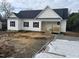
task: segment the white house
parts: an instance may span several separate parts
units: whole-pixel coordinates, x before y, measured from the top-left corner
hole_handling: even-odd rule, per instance
[[[68,9],[67,8],[59,9],[52,9],[48,7],[47,7],[43,10],[27,10],[21,11],[18,13],[13,13],[9,18],[7,21],[7,26],[8,30],[18,30],[16,31],[20,30],[35,31],[44,31],[57,32],[57,33],[62,32],[66,32],[66,22],[68,18]]]

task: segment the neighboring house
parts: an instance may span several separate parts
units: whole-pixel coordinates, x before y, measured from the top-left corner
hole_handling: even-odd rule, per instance
[[[0,20],[0,29],[2,29],[2,22]]]
[[[7,30],[7,19],[2,19],[2,30],[5,31]]]
[[[4,19],[4,16],[0,15],[0,29],[3,31],[7,30],[7,19]]]
[[[2,30],[2,17],[0,13],[0,30]]]
[[[43,10],[29,10],[21,11],[18,13],[13,13],[9,18],[7,21],[7,26],[8,30],[21,30],[36,31],[44,31],[57,32],[57,33],[62,32],[66,32],[66,22],[68,18],[68,9],[67,8],[59,9],[52,9],[48,7],[47,7]]]

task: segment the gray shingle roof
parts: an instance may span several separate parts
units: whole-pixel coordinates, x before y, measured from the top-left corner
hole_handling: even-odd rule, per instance
[[[34,18],[43,10],[28,10],[24,11],[20,11],[19,13],[15,13],[15,15],[19,18]]]
[[[36,17],[42,10],[24,10],[26,11],[21,11],[18,13],[13,13],[19,18],[23,18],[21,19],[26,18],[31,19]],[[66,8],[62,9],[53,9],[56,13],[64,19],[68,19],[68,9]]]
[[[64,19],[68,19],[68,9],[66,8],[62,9],[53,9],[58,15],[59,13],[59,17],[60,16]]]

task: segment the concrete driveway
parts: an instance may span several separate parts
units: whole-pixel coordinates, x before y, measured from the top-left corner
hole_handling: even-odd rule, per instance
[[[35,58],[79,58],[79,37],[66,36],[66,35],[65,35],[60,34],[56,35],[54,40],[52,41],[47,45],[45,50],[35,55]]]

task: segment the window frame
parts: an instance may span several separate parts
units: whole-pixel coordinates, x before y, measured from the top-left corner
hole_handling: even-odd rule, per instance
[[[33,22],[33,28],[39,28],[39,22]],[[38,25],[35,25],[36,24]]]
[[[15,27],[15,21],[10,21],[10,27]]]
[[[23,27],[29,27],[29,22],[23,22]]]

